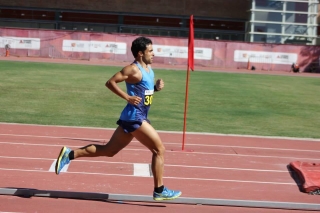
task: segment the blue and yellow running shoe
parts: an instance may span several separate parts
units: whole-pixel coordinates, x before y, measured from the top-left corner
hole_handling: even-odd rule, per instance
[[[172,200],[177,198],[182,194],[181,191],[177,191],[171,190],[165,187],[164,188],[162,193],[153,192],[153,199],[157,201],[166,200]]]
[[[55,173],[58,175],[64,166],[70,163],[69,156],[70,151],[71,153],[71,149],[67,148],[68,147],[63,147],[61,150],[56,162],[55,169]]]

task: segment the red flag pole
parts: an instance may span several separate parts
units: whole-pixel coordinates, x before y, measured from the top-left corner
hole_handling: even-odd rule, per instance
[[[184,151],[185,140],[186,128],[187,109],[188,107],[188,88],[189,84],[190,68],[193,72],[194,70],[194,32],[193,19],[193,15],[191,15],[190,18],[189,32],[188,47],[188,65],[186,83],[186,92],[185,99],[184,118],[183,134],[182,145],[182,150]]]
[[[184,118],[183,133],[182,148],[183,151],[184,149],[185,140],[186,128],[186,120],[187,116],[188,100],[188,89],[189,79],[190,73],[189,66],[187,70],[186,86],[185,104],[184,111]]]

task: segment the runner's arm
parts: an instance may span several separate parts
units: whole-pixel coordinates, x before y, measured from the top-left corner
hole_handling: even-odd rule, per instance
[[[125,92],[118,86],[118,83],[128,80],[131,81],[133,74],[134,76],[134,71],[130,65],[128,66],[127,66],[120,71],[118,72],[107,81],[105,85],[109,89],[114,93],[128,102],[132,104],[137,105],[141,100],[141,98],[136,96],[130,96]]]

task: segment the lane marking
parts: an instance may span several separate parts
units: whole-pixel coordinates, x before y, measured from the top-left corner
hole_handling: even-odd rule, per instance
[[[239,137],[264,138],[276,139],[295,140],[303,140],[316,141],[320,142],[320,139],[316,138],[300,138],[290,137],[270,136],[248,135],[228,134],[217,133],[199,132],[198,132],[186,132],[186,134],[200,135],[225,136],[235,137]],[[55,125],[49,125],[31,124],[11,123],[0,122],[0,125],[13,125],[20,126],[18,125],[25,126],[29,126],[38,127],[36,126],[45,127],[49,127],[68,128],[80,129],[101,130],[109,130],[114,132],[115,128],[108,128],[88,127],[71,126]],[[173,131],[157,130],[157,132],[172,134],[183,134],[183,132],[179,131]]]
[[[206,155],[212,155],[231,156],[243,157],[268,158],[277,158],[288,159],[292,160],[292,159],[311,160],[320,160],[320,159],[316,158],[308,158],[292,156],[281,156],[273,155],[275,156],[263,155],[249,155],[232,153],[232,154],[221,153],[217,153],[211,152],[212,153],[200,152],[185,152],[175,151],[171,151],[172,153],[174,152],[175,153],[191,155],[195,154]],[[60,147],[63,145],[58,145],[38,144],[23,143],[11,142],[0,142],[0,144],[10,144],[30,146],[36,146],[55,147]],[[126,148],[122,151],[134,151],[151,152],[147,149],[132,149]],[[70,145],[66,145],[66,146],[76,148],[80,147],[78,146]]]
[[[50,167],[48,171],[50,172],[54,172],[55,174],[55,165],[57,160],[54,160]],[[70,164],[71,164],[71,160],[70,163],[64,166],[60,172],[67,172],[68,169]]]
[[[293,149],[277,148],[261,147],[243,146],[225,145],[205,144],[188,144],[188,146],[207,147],[215,147],[234,148],[249,149],[268,150],[273,150],[288,151],[307,152],[320,152],[320,150],[313,150]],[[47,136],[27,135],[7,134],[0,134],[0,136],[4,136],[23,137],[30,137],[41,138],[58,139],[77,140],[93,141],[102,143],[106,143],[110,139],[84,138],[74,138],[70,137],[52,136]],[[181,143],[166,142],[162,142],[165,144],[176,145],[181,145]],[[136,140],[132,140],[133,143],[139,143],[140,145],[140,142]]]
[[[24,213],[22,212],[4,212],[0,211],[0,213]]]
[[[245,171],[262,172],[291,173],[291,171],[285,170],[271,170],[263,169],[265,170],[257,169],[253,169],[237,168],[217,167],[199,166],[179,165],[165,164],[166,167],[174,167],[187,168],[206,169],[226,170]],[[122,164],[131,165],[134,163],[126,162],[117,162],[101,161],[85,160],[81,160],[77,159],[76,162],[91,163],[96,163],[115,164]],[[0,158],[16,159],[31,160],[46,160],[51,161],[54,159],[40,158],[18,157],[4,156],[0,156]],[[146,164],[144,165],[149,165],[149,174],[145,176],[152,176],[152,172],[150,166],[150,164]],[[145,169],[146,170],[147,170],[146,166]],[[147,174],[146,171],[145,174]],[[54,167],[53,170],[54,172]]]
[[[134,176],[145,177],[151,177],[152,175],[152,173],[150,169],[150,165],[149,164],[135,163],[133,164],[134,170],[133,174]]]
[[[291,185],[296,187],[297,185],[297,183],[293,182],[290,183],[286,182],[266,182],[260,181],[240,180],[232,180],[220,179],[200,178],[194,178],[176,177],[172,177],[166,176],[168,177],[164,177],[164,179],[184,180],[189,180],[204,181],[208,181],[227,182],[246,183],[264,184],[279,185]],[[91,175],[110,176],[129,177],[138,177],[133,175],[113,174],[100,173],[80,172],[70,172],[70,171],[64,174],[76,174]],[[29,172],[34,172],[49,173],[49,171],[39,170],[34,170],[16,169],[0,168],[0,170],[6,171],[10,171]],[[150,177],[141,177],[144,178],[152,178]]]
[[[101,139],[85,138],[80,138],[70,137],[54,136],[46,136],[32,135],[28,135],[12,134],[0,134],[0,136],[6,136],[23,137],[32,137],[41,138],[58,139],[62,139],[79,140],[89,140],[99,142],[105,142],[106,139]],[[109,140],[108,138],[107,140]]]
[[[291,171],[285,170],[275,170],[269,169],[271,170],[265,169],[251,169],[227,167],[223,167],[205,166],[197,166],[181,165],[165,164],[166,167],[174,167],[187,168],[206,169],[214,169],[227,170],[244,171],[263,172],[277,172],[282,173],[280,172],[287,173]],[[88,163],[96,163],[115,164],[122,164],[131,165],[134,163],[126,162],[105,161],[89,160],[78,160],[77,158],[76,162],[79,161],[79,162]],[[1,158],[15,159],[32,160],[46,160],[51,161],[55,159],[49,158],[39,158],[21,157],[1,156],[0,157]],[[152,176],[152,172],[151,169],[150,164],[146,164],[149,165],[149,169],[150,173],[149,176]]]

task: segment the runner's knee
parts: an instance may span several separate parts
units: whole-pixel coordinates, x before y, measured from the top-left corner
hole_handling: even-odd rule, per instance
[[[165,152],[165,148],[162,144],[161,146],[155,148],[154,150],[154,154],[156,154],[160,156],[163,156]]]

